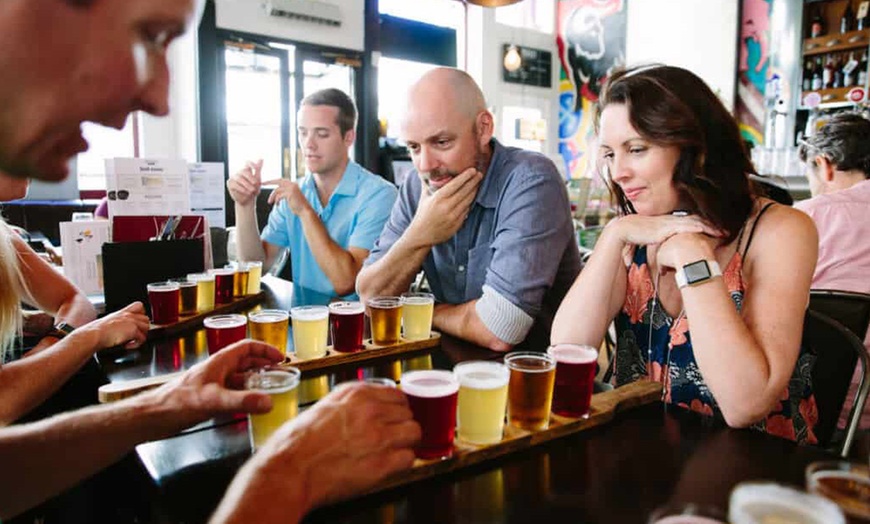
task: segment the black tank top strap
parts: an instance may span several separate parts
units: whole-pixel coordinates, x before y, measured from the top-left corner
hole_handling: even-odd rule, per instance
[[[745,259],[747,253],[751,243],[758,223],[762,216],[769,208],[775,204],[775,202],[769,202],[764,205],[755,218],[751,227],[748,238],[743,250],[742,257]],[[741,238],[742,236],[742,230],[741,232]],[[738,241],[738,247],[739,245],[739,240]]]

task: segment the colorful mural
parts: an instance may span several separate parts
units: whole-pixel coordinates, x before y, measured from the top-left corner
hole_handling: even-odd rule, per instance
[[[770,17],[772,6],[772,0],[742,0],[741,10],[742,14],[735,114],[740,125],[741,133],[744,139],[755,144],[763,144],[764,109],[765,105],[764,94],[770,71],[769,48],[770,36]]]
[[[597,99],[602,85],[614,68],[625,63],[626,8],[627,0],[559,0],[558,5],[558,27],[557,44],[561,63],[560,86],[559,132],[560,136],[559,150],[571,179],[590,175],[586,152],[593,150],[592,108]]]

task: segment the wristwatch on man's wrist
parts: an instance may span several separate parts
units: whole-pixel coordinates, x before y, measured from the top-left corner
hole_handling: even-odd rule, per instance
[[[65,322],[60,322],[53,327],[45,336],[49,336],[54,337],[60,339],[64,338],[75,330],[75,327]]]
[[[683,267],[676,270],[675,277],[678,288],[682,289],[687,286],[691,286],[698,285],[722,274],[719,264],[714,260],[706,260],[702,259],[685,265]]]

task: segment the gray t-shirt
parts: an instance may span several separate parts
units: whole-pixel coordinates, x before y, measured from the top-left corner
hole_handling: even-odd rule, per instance
[[[493,156],[468,217],[457,233],[447,241],[432,248],[422,266],[437,302],[459,304],[478,299],[477,314],[492,333],[505,342],[516,344],[527,338],[534,324],[536,345],[547,344],[553,315],[581,268],[580,254],[576,243],[565,184],[551,160],[538,153],[503,146],[492,139]],[[422,189],[420,179],[415,170],[404,182],[389,219],[365,263],[369,265],[381,258],[406,230],[416,212]]]

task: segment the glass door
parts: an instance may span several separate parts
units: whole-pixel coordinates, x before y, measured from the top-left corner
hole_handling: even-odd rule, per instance
[[[224,42],[226,125],[224,137],[228,173],[232,174],[244,167],[246,161],[263,159],[262,175],[264,180],[288,176],[290,171],[290,83],[288,51],[257,43],[233,40]]]

